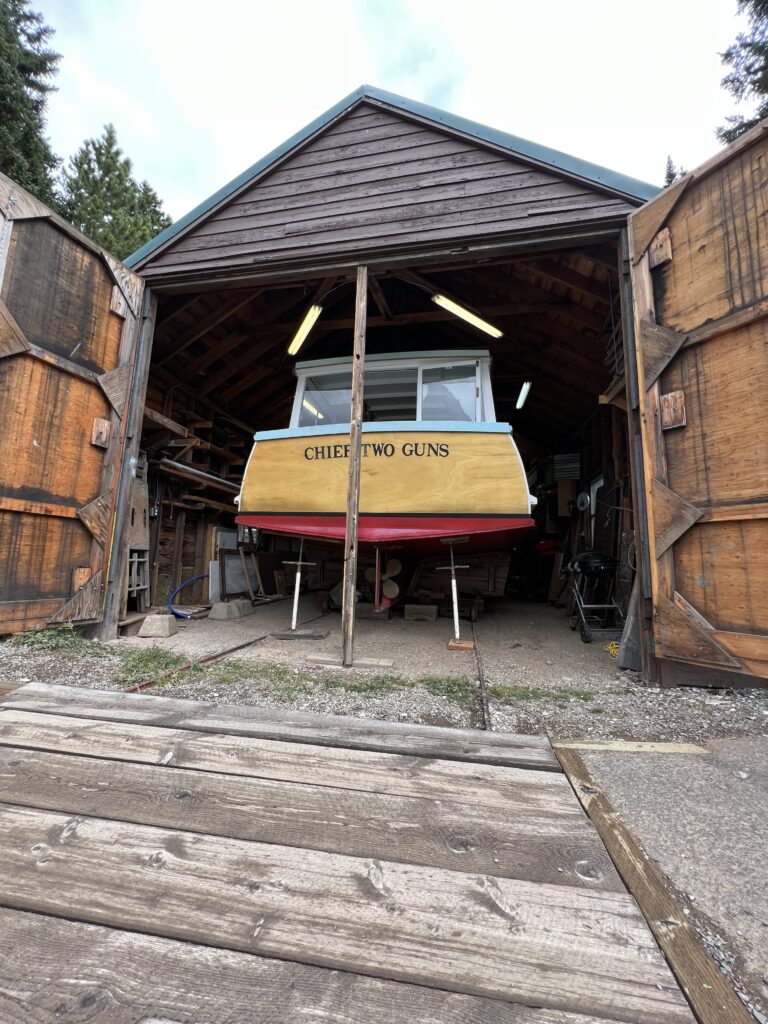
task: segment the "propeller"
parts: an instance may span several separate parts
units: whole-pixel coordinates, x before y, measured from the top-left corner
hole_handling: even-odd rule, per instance
[[[398,575],[402,570],[402,564],[398,558],[392,558],[388,560],[384,570],[381,575],[381,587],[383,595],[391,600],[397,597],[400,591],[400,587],[393,577]],[[375,567],[370,567],[365,570],[365,578],[368,583],[376,584],[376,571]]]

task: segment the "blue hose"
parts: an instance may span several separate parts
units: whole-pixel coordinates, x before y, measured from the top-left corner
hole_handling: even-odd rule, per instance
[[[185,619],[189,619],[190,615],[175,608],[173,602],[177,594],[185,587],[190,584],[202,579],[208,578],[208,573],[194,576],[184,581],[173,591],[168,600],[167,604],[172,613],[178,618]]]

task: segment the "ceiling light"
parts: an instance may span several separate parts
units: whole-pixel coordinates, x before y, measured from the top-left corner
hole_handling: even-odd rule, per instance
[[[288,348],[288,355],[294,355],[298,352],[318,318],[322,312],[323,306],[316,304],[312,304],[308,310],[302,322],[292,340]]]
[[[314,405],[306,399],[303,399],[302,405],[313,415],[319,420],[325,419],[322,413],[320,413]]]
[[[463,306],[441,294],[436,294],[431,296],[433,302],[484,332],[497,339],[503,337],[503,332],[478,316]]]
[[[532,386],[532,381],[527,381],[522,384],[516,404],[516,409],[518,410],[522,409],[524,405]]]

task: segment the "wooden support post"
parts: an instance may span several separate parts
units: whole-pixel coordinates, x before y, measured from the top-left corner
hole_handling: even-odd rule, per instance
[[[352,667],[358,552],[358,534],[362,422],[363,412],[365,348],[368,278],[367,267],[361,266],[357,271],[352,381],[349,466],[346,525],[342,613],[342,663],[344,667]]]

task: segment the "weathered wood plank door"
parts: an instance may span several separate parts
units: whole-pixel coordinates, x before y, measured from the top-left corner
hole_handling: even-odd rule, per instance
[[[634,318],[654,613],[653,624],[656,656],[691,665],[761,677],[768,677],[768,129],[767,120],[712,160],[673,185],[630,217]]]
[[[134,369],[135,341],[141,314],[143,281],[52,214],[50,210],[0,174],[0,525],[0,633],[16,632],[47,623],[94,622],[101,618],[115,521],[117,484],[126,447],[124,412]]]

